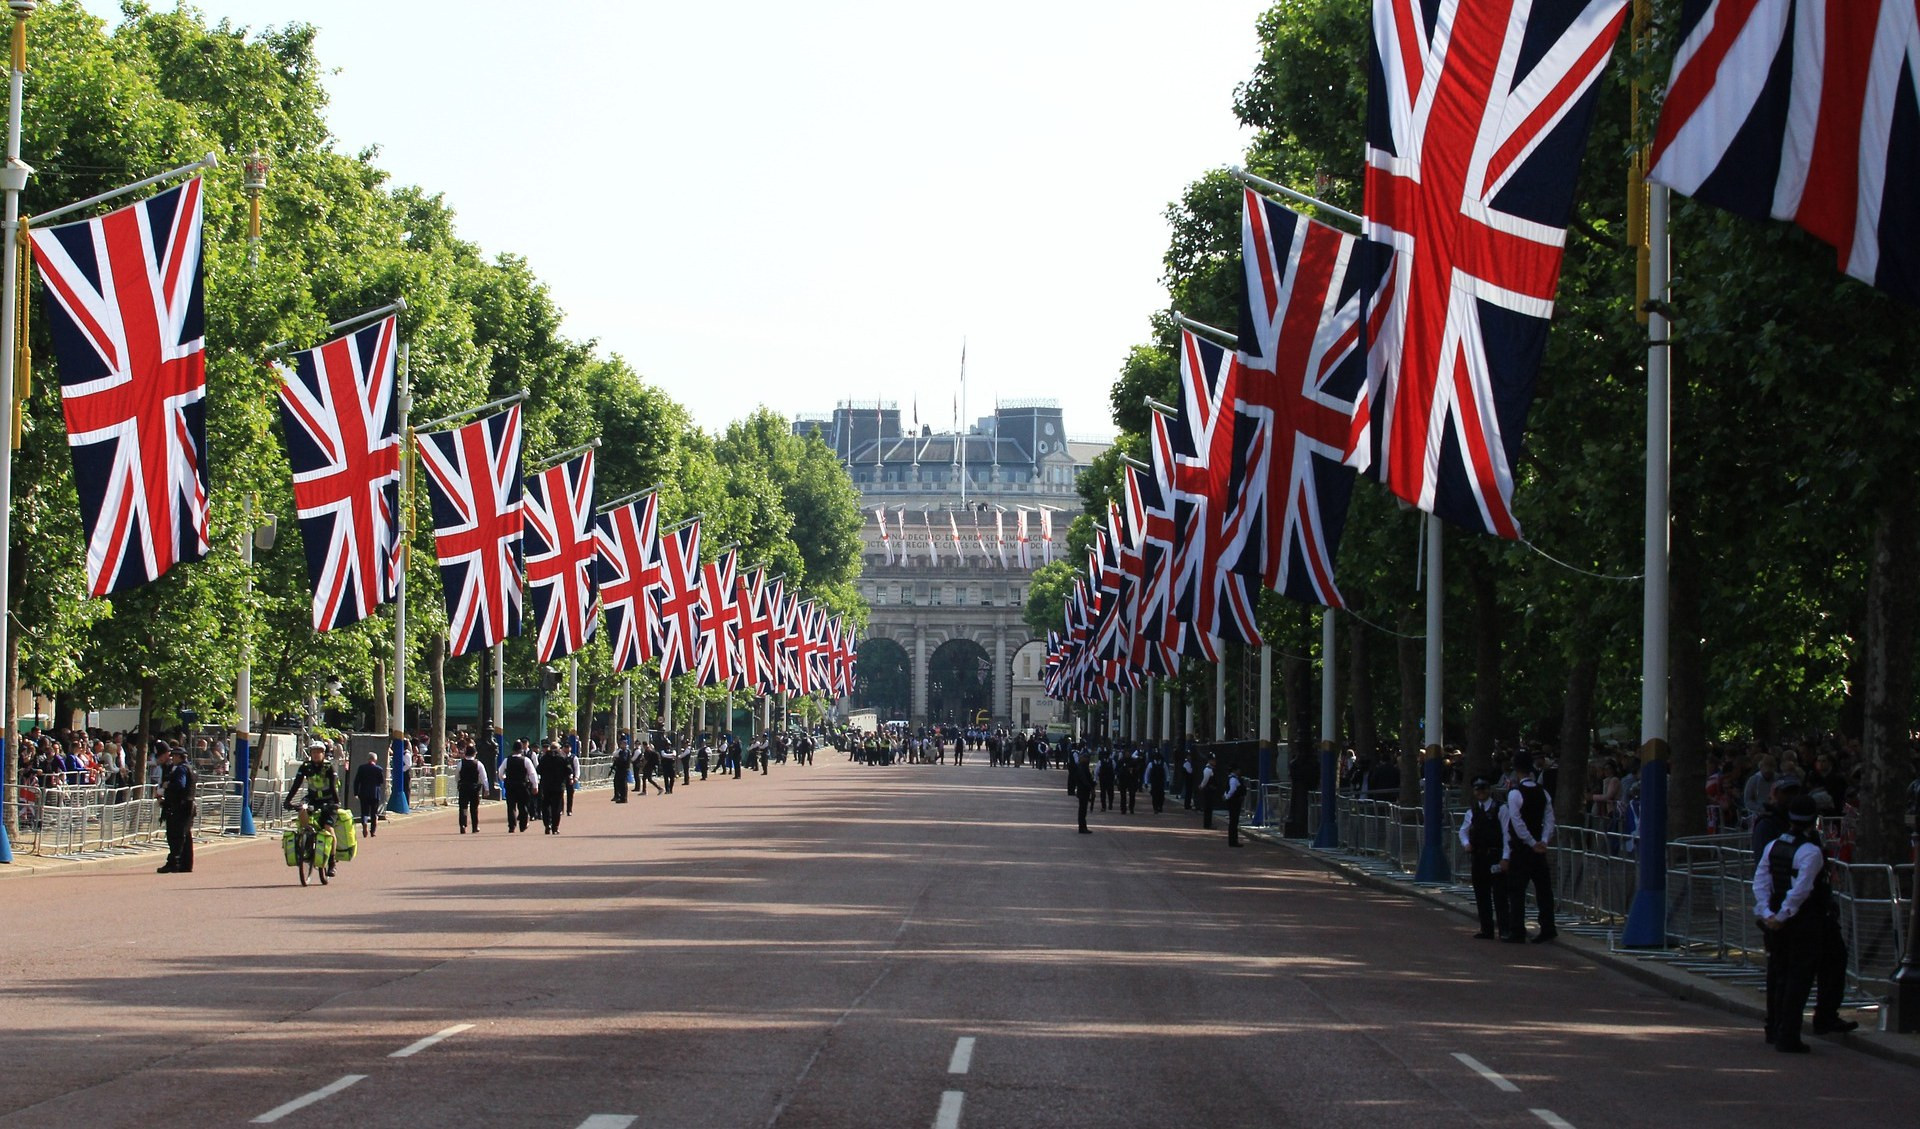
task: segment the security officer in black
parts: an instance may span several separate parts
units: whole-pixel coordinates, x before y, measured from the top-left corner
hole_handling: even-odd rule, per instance
[[[552,742],[547,742],[536,766],[539,800],[544,834],[558,834],[565,803],[567,784],[572,773],[570,759]]]
[[[1842,1033],[1856,1029],[1858,1024],[1837,1015],[1844,990],[1847,954],[1827,871],[1827,859],[1817,831],[1818,807],[1810,797],[1802,796],[1788,804],[1789,830],[1770,843],[1759,859],[1753,882],[1756,915],[1768,935],[1767,994],[1767,1039],[1782,1053],[1804,1053],[1811,1050],[1801,1037],[1803,1012],[1817,982],[1813,1029],[1815,1034]]]
[[[190,873],[193,868],[192,822],[194,817],[194,774],[184,755],[184,750],[174,750],[163,741],[156,748],[162,764],[160,803],[168,849],[166,863],[157,869],[157,873]]]
[[[632,767],[632,754],[628,739],[624,734],[618,742],[612,764],[613,803],[627,804],[628,775]]]
[[[1087,815],[1092,802],[1095,785],[1093,775],[1087,763],[1089,751],[1081,750],[1073,754],[1068,766],[1069,784],[1068,791],[1078,799],[1079,833],[1091,833],[1087,823]]]
[[[1551,800],[1536,778],[1531,754],[1523,749],[1514,755],[1513,766],[1521,780],[1509,793],[1506,805],[1504,860],[1506,866],[1510,932],[1502,935],[1504,941],[1525,942],[1526,898],[1530,886],[1536,897],[1540,929],[1531,939],[1535,942],[1550,942],[1556,935],[1552,874],[1548,853],[1557,829]]]
[[[1238,848],[1242,845],[1239,838],[1239,829],[1242,810],[1245,802],[1246,790],[1243,780],[1237,768],[1229,769],[1224,789],[1221,795],[1221,806],[1226,810],[1227,820],[1228,847]]]
[[[1503,834],[1500,823],[1500,806],[1490,797],[1490,782],[1482,776],[1472,782],[1472,798],[1463,817],[1458,838],[1470,854],[1472,881],[1481,930],[1473,936],[1477,939],[1491,939],[1508,934],[1508,902],[1503,888],[1500,870]]]

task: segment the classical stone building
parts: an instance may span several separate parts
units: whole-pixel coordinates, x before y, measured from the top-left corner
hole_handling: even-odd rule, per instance
[[[797,434],[818,434],[845,461],[865,509],[863,592],[873,611],[859,657],[859,683],[850,706],[877,709],[881,718],[918,724],[989,719],[995,724],[1038,727],[1056,718],[1056,705],[1041,693],[1045,643],[1026,626],[1023,612],[1031,571],[1045,562],[1041,512],[1053,511],[1054,552],[1063,551],[1066,526],[1081,507],[1075,480],[1107,443],[1068,439],[1059,405],[1046,399],[1003,402],[959,435],[903,425],[897,404],[844,402],[827,417],[803,417],[794,424]],[[1017,533],[1023,510],[1028,522],[1028,567],[1021,566]]]

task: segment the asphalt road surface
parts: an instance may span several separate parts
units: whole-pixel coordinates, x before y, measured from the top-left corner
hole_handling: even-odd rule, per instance
[[[0,882],[7,942],[0,960],[0,1126],[552,1127],[1087,1127],[1678,1126],[1911,1126],[1920,1122],[1920,1073],[1818,1040],[1812,1056],[1776,1055],[1750,1022],[1672,1000],[1555,947],[1471,941],[1464,918],[1352,886],[1272,846],[1232,850],[1188,813],[1094,816],[1095,834],[1076,835],[1063,773],[967,766],[855,767],[828,751],[817,766],[703,783],[617,807],[605,791],[582,795],[560,835],[507,835],[496,804],[481,835],[459,835],[451,811],[391,822],[329,888],[300,888],[273,840],[201,851],[193,875],[155,875],[153,858]]]

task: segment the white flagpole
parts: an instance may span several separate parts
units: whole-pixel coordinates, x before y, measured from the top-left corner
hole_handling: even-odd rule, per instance
[[[501,743],[501,750],[506,750],[507,746],[504,725],[505,716],[504,703],[504,641],[494,644],[493,651],[493,673],[492,718],[496,736]]]
[[[1444,670],[1443,666],[1444,616],[1443,522],[1431,514],[1425,515],[1427,587],[1425,705],[1422,802],[1425,827],[1415,881],[1442,882],[1450,879],[1451,868],[1446,847],[1448,829],[1444,827]]]
[[[4,230],[0,252],[0,409],[10,413],[16,396],[16,324],[18,303],[29,299],[17,291],[19,211],[20,196],[33,169],[20,160],[26,47],[26,22],[33,10],[33,5],[12,4],[14,16],[5,163],[0,169],[0,188],[4,188]],[[0,610],[9,607],[10,581],[12,441],[10,433],[0,448]],[[0,705],[0,761],[14,756],[10,731],[13,721],[12,686],[7,687]],[[13,862],[7,827],[14,814],[0,804],[0,865]],[[11,616],[0,614],[0,657],[10,652]]]
[[[406,566],[409,553],[408,532],[402,519],[396,535],[401,539],[395,595],[393,680],[390,713],[391,758],[387,810],[406,815],[410,808],[405,776],[408,765],[405,717],[406,688]],[[400,345],[397,399],[398,432],[403,444],[400,460],[399,498],[403,515],[409,498],[412,442],[408,429],[411,405],[410,384],[410,343],[402,339]]]
[[[251,632],[246,627],[248,613],[242,612],[243,631],[240,649],[241,663],[236,682],[235,708],[236,712],[235,756],[232,761],[237,793],[240,799],[240,835],[252,836],[256,833],[250,807],[251,755]],[[240,549],[243,568],[244,600],[250,606],[253,587],[252,575],[254,559],[254,497],[250,492],[243,500]]]

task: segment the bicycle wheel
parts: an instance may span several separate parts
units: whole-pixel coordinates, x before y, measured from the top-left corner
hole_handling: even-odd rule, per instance
[[[328,869],[333,864],[334,852],[334,845],[331,835],[316,837],[315,855],[315,871],[322,886],[329,884]]]
[[[309,884],[309,879],[314,870],[314,846],[311,837],[301,836],[296,842],[297,869],[300,883],[303,887]]]

